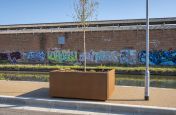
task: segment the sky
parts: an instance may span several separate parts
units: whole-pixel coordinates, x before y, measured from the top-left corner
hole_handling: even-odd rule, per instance
[[[0,25],[19,24],[43,23],[48,23],[67,22],[71,22],[76,20],[73,17],[74,9],[74,5],[73,5],[75,0],[0,0]],[[99,5],[97,9],[97,19],[95,20],[109,20],[130,19],[138,19],[145,18],[145,6],[146,0],[96,0],[99,1]],[[149,8],[149,18],[153,18],[176,17],[176,0],[149,0],[150,4]]]

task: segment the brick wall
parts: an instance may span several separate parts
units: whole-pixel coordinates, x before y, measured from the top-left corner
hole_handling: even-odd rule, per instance
[[[52,48],[57,48],[74,50],[78,50],[83,51],[83,33],[81,32],[74,33],[68,32],[70,33],[53,33],[31,34],[18,34],[0,35],[0,52],[15,51],[34,51],[49,50]],[[141,30],[124,30],[126,31],[120,30],[122,31],[114,31],[92,32],[86,32],[86,43],[87,51],[94,50],[94,51],[107,50],[118,50],[126,48],[136,49],[137,50],[141,50],[145,49],[145,31]],[[176,49],[176,29],[172,29],[174,30],[151,30],[150,33],[150,49],[158,49],[156,50],[163,49]],[[57,39],[60,36],[65,36],[65,44],[61,46],[61,45],[58,44]]]

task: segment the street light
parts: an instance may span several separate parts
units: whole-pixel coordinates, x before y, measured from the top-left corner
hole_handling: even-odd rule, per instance
[[[146,0],[146,64],[145,79],[145,98],[144,96],[145,100],[149,100],[149,93],[150,79],[149,63],[149,14],[148,16],[149,12],[149,0]]]

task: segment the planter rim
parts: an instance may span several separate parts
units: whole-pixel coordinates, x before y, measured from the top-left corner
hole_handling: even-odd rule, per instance
[[[114,70],[115,72],[115,69],[111,69],[105,72],[98,72],[94,71],[96,72],[86,71],[87,72],[81,71],[65,71],[55,70],[49,72],[51,73],[55,72],[66,73],[84,73],[82,74],[87,73],[95,73],[93,74],[98,73],[107,73]]]

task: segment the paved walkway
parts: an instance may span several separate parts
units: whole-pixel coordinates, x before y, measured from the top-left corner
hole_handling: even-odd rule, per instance
[[[125,104],[138,105],[152,106],[165,107],[169,107],[176,108],[176,89],[172,89],[154,88],[150,88],[150,101],[146,101],[143,99],[144,95],[144,88],[136,87],[130,87],[116,86],[114,93],[106,102],[111,103]],[[49,86],[48,82],[37,82],[19,81],[7,81],[1,80],[0,83],[0,95],[13,96],[27,97],[46,98],[51,98],[49,97],[48,96],[48,88]]]

